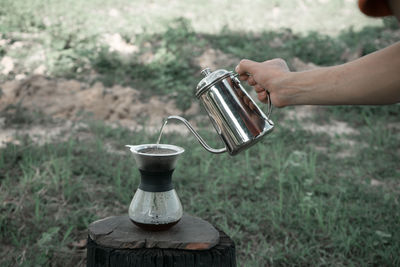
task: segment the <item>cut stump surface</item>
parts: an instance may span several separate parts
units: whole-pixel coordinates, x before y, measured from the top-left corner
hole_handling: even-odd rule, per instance
[[[143,230],[132,223],[127,215],[123,216],[114,216],[99,220],[89,225],[89,235],[91,239],[100,245],[111,248],[167,248],[193,250],[204,250],[209,249],[219,243],[219,232],[208,222],[199,218],[185,214],[178,223],[167,231],[152,232]]]
[[[89,233],[87,247],[87,267],[128,267],[136,266],[147,267],[201,267],[236,267],[235,244],[223,231],[218,231],[209,223],[199,218],[188,215],[184,215],[180,222],[167,231],[159,232],[150,232],[140,229],[129,220],[128,216],[115,216],[106,218],[95,222],[89,225]]]

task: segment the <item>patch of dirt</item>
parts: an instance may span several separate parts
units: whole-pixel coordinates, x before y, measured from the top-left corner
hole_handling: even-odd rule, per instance
[[[25,127],[20,129],[18,128],[4,128],[0,124],[0,148],[5,147],[9,143],[19,145],[20,143],[18,136],[28,136],[35,143],[41,145],[52,142],[61,141],[65,141],[73,135],[81,139],[85,139],[89,137],[79,130],[89,127],[83,123],[75,123],[69,120],[53,125],[49,125],[45,126],[41,125],[34,125]]]
[[[73,120],[81,118],[83,116],[89,116],[97,120],[103,120],[110,123],[117,123],[125,127],[135,130],[139,130],[143,128],[151,132],[158,131],[164,119],[171,115],[190,116],[197,115],[200,109],[198,103],[194,103],[189,110],[183,112],[177,108],[173,100],[169,100],[167,96],[154,96],[145,101],[140,97],[140,92],[132,88],[116,85],[112,87],[105,87],[100,83],[96,83],[89,87],[85,84],[75,80],[54,79],[50,79],[40,75],[36,75],[22,80],[9,81],[1,85],[3,94],[0,100],[0,111],[9,105],[18,103],[23,107],[29,110],[40,110],[45,114],[53,117],[68,120]],[[173,131],[186,132],[186,126],[178,124],[171,124],[166,128],[166,132]],[[12,133],[11,129],[10,132],[4,131],[1,136],[1,140],[6,141]],[[61,129],[46,129],[45,131],[54,131],[56,135]],[[41,133],[37,134],[41,136],[45,135]]]
[[[370,184],[372,186],[380,186],[384,185],[384,183],[380,181],[375,179],[371,179]]]
[[[234,67],[239,63],[240,59],[224,53],[217,49],[208,48],[210,49],[205,50],[205,52],[198,57],[194,59],[194,63],[201,67],[203,69],[208,67],[209,68],[213,71],[217,69],[222,69],[220,68],[226,69],[230,67]]]
[[[325,133],[332,137],[346,135],[352,135],[360,133],[354,128],[350,126],[345,122],[338,121],[334,120],[331,120],[329,124],[321,125],[313,122],[309,122],[302,124],[303,128],[304,129],[309,131],[313,133]]]
[[[14,70],[14,61],[11,57],[7,56],[5,56],[1,59],[0,64],[1,68],[1,72],[3,75],[7,75]]]
[[[286,118],[288,118],[290,120],[298,120],[300,121],[307,118],[311,118],[316,114],[318,107],[316,106],[307,105],[303,106],[295,106],[291,109],[286,111]]]
[[[139,47],[136,46],[132,44],[127,43],[121,36],[118,32],[113,34],[105,34],[103,37],[104,42],[109,46],[109,51],[111,52],[115,51],[120,53],[124,55],[128,55],[139,51]],[[115,8],[113,14],[115,14]]]

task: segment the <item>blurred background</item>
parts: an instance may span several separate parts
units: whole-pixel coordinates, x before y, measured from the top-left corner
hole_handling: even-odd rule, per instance
[[[194,96],[194,89],[201,78],[200,71],[204,68],[233,70],[242,58],[262,61],[278,57],[287,61],[292,72],[345,63],[400,41],[399,23],[393,18],[368,18],[360,12],[356,0],[196,1],[52,0],[42,1],[0,0],[0,245],[0,266],[85,266],[87,225],[94,220],[114,215],[126,214],[131,199],[138,185],[139,174],[131,156],[125,148],[125,144],[155,143],[162,121],[169,115],[181,115],[190,120],[212,146],[223,146],[205,113]],[[313,266],[317,265],[392,266],[400,265],[400,234],[397,230],[400,219],[400,136],[400,105],[382,106],[290,107],[274,110],[272,116],[277,129],[257,145],[235,157],[208,154],[187,131],[183,125],[173,124],[167,126],[163,142],[181,146],[186,149],[174,175],[176,189],[186,212],[207,220],[230,235],[236,243],[239,266]]]

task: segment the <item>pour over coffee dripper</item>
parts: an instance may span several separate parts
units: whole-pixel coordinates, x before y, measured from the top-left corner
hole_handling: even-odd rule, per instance
[[[154,231],[159,231],[166,230],[178,223],[182,216],[183,212],[182,205],[174,188],[172,182],[172,174],[175,168],[178,156],[184,152],[183,148],[177,146],[164,144],[144,144],[135,146],[127,145],[134,156],[137,165],[141,175],[141,180],[138,188],[131,202],[129,209],[129,217],[133,223],[145,230]]]

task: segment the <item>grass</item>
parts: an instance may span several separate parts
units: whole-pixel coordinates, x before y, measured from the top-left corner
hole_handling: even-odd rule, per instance
[[[400,109],[398,105],[379,107],[321,107],[310,119],[290,119],[286,113],[294,108],[274,110],[273,119],[276,123],[276,130],[259,144],[235,157],[207,154],[192,136],[185,138],[177,134],[165,134],[163,142],[179,145],[186,149],[174,174],[174,182],[186,212],[206,219],[229,234],[237,244],[238,266],[400,266],[400,234],[397,230],[400,219],[399,163],[400,131],[398,126]],[[279,7],[280,13],[291,14],[294,3],[290,1],[252,1],[254,15],[248,16],[249,5],[236,9],[214,9],[211,2],[200,5],[195,2],[177,2],[163,6],[171,12],[161,12],[157,4],[149,5],[143,1],[68,1],[28,2],[3,0],[0,10],[0,29],[7,44],[0,47],[0,55],[14,57],[16,67],[12,73],[0,77],[2,81],[15,78],[20,73],[30,74],[39,64],[45,64],[48,76],[78,79],[91,83],[99,80],[107,85],[121,84],[140,89],[143,95],[162,94],[172,96],[183,110],[194,101],[192,90],[200,79],[199,68],[192,59],[208,49],[217,49],[233,58],[249,58],[260,61],[273,57],[281,57],[289,61],[294,57],[321,65],[344,63],[343,51],[369,53],[399,40],[397,25],[392,19],[367,21],[348,11],[350,1],[331,1],[327,4],[311,3],[305,7],[311,15],[300,19],[287,16],[287,20],[271,19],[264,11]],[[123,145],[154,142],[157,136],[144,131],[133,132],[121,127],[112,127],[102,122],[89,121],[85,127],[56,142],[39,145],[26,136],[20,135],[16,144],[10,143],[0,150],[0,266],[84,266],[85,251],[78,242],[86,238],[88,224],[106,216],[125,214],[139,181],[139,175],[132,157]],[[58,123],[39,112],[33,112],[16,103],[1,111],[5,128],[24,129],[33,125],[47,126]],[[301,126],[311,122],[327,126],[334,120],[344,122],[356,129],[353,134],[330,135],[307,131]],[[128,58],[110,50],[102,41],[103,34],[119,32],[126,42],[139,50]],[[221,146],[214,133],[202,130],[201,134],[215,147]],[[44,51],[44,61],[31,59],[37,51]],[[23,42],[24,49],[12,49],[17,42]],[[151,62],[140,60],[146,54],[152,54]],[[321,23],[306,27],[313,17]],[[184,7],[194,11],[182,17]],[[226,14],[214,21],[217,13]],[[232,5],[221,1],[221,6]],[[329,22],[321,17],[330,16]],[[133,29],[125,25],[137,25]],[[80,10],[91,10],[84,14]]]
[[[371,113],[364,116],[364,123],[358,128],[360,135],[346,137],[357,141],[350,156],[338,157],[339,153],[349,149],[346,144],[324,134],[312,134],[290,121],[282,119],[275,132],[256,146],[235,157],[224,155],[208,155],[191,136],[183,139],[177,134],[165,135],[164,142],[182,146],[187,150],[179,161],[174,177],[174,182],[186,212],[202,217],[228,233],[236,242],[238,259],[241,266],[288,265],[314,266],[318,265],[395,266],[399,264],[400,237],[396,227],[400,218],[399,204],[400,196],[398,188],[400,170],[398,166],[399,130],[385,128],[385,123],[378,120],[381,116]],[[9,145],[1,150],[0,163],[1,182],[0,231],[3,249],[0,262],[2,266],[25,265],[75,266],[83,261],[83,250],[71,247],[72,243],[85,238],[88,224],[97,219],[112,215],[126,213],[129,203],[138,184],[139,174],[129,152],[125,150],[124,145],[151,142],[157,137],[144,132],[131,132],[122,128],[111,128],[103,123],[89,123],[89,128],[81,130],[67,141],[39,146],[34,144],[27,138],[21,137],[21,145]],[[203,136],[214,146],[220,146],[213,133],[202,131]],[[381,186],[371,186],[371,179],[381,182]],[[77,137],[84,133],[89,137],[84,139]],[[319,151],[315,147],[325,147],[326,151]]]

